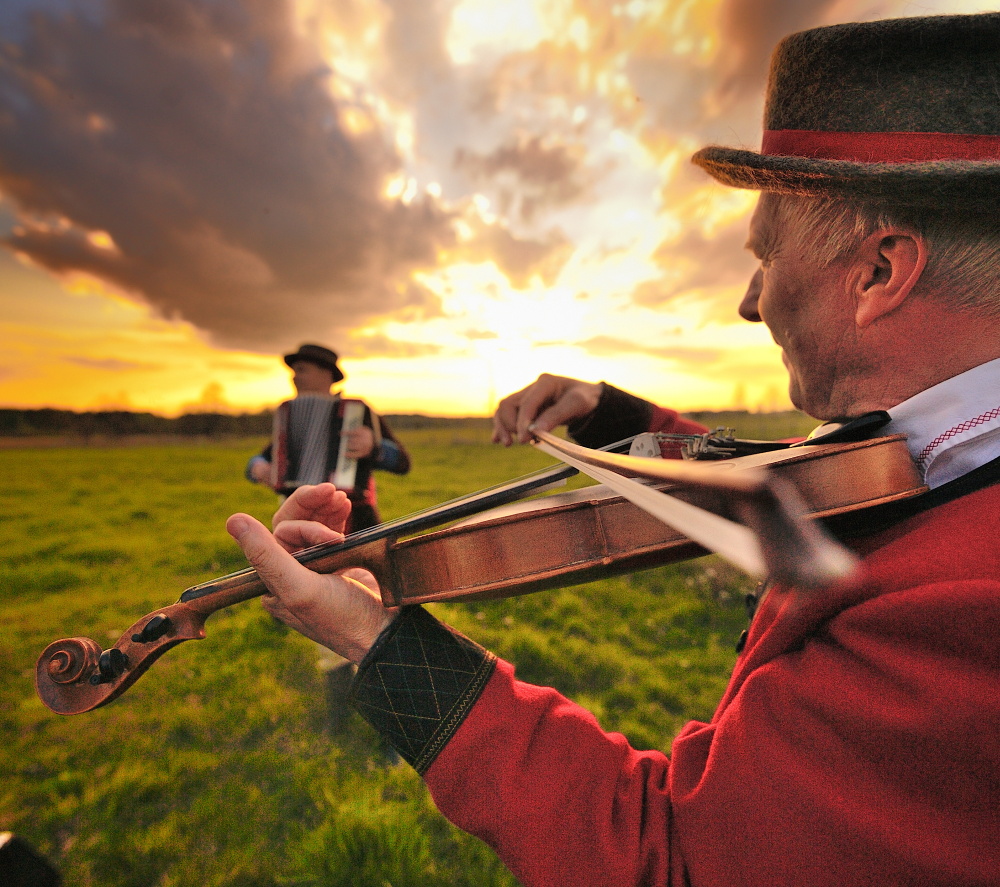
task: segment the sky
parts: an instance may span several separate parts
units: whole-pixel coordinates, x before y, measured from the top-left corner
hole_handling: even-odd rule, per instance
[[[782,35],[813,26],[900,16],[986,11],[1000,4],[955,0],[175,0],[4,0],[0,6],[0,407],[140,410],[169,415],[201,410],[257,412],[291,395],[290,376],[280,357],[307,341],[324,344],[341,354],[345,394],[366,399],[378,412],[454,416],[489,415],[499,399],[547,372],[609,383],[680,410],[790,408],[780,354],[763,325],[741,322],[735,311],[755,265],[743,245],[756,194],[718,186],[688,160],[707,143],[758,148],[768,58]]]

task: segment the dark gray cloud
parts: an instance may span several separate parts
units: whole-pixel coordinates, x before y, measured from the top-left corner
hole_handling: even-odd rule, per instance
[[[720,6],[719,19],[720,38],[724,51],[720,52],[717,75],[716,99],[727,109],[737,102],[758,94],[766,81],[771,54],[777,42],[787,34],[826,23],[826,15],[838,5],[838,0],[728,0]]]
[[[434,266],[439,249],[453,244],[450,213],[429,196],[407,204],[382,198],[387,177],[400,171],[400,159],[361,100],[334,101],[330,88],[336,76],[293,29],[288,0],[170,0],[108,0],[102,5],[49,7],[21,20],[21,41],[0,46],[0,190],[16,207],[19,223],[7,239],[8,246],[53,272],[83,271],[110,282],[169,317],[190,321],[220,345],[267,350],[322,332],[333,339],[372,318],[390,313],[432,314],[438,309],[432,293],[406,284],[412,269]],[[108,249],[86,235],[97,230],[109,233],[117,249]],[[347,113],[367,118],[367,127],[346,127]]]
[[[515,288],[526,288],[532,277],[537,276],[547,285],[554,283],[560,269],[573,250],[572,244],[556,230],[538,239],[517,238],[508,230],[502,227],[474,224],[475,237],[463,247],[462,255],[467,261],[476,262],[492,260]]]
[[[479,182],[495,182],[500,191],[498,209],[504,216],[513,216],[530,224],[541,209],[563,206],[586,196],[589,191],[588,183],[593,173],[583,171],[586,151],[582,144],[571,145],[541,134],[520,133],[485,154],[461,148],[456,152],[454,164],[458,169],[466,171],[473,180]]]

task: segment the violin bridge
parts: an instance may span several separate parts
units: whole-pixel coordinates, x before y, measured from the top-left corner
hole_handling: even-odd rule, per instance
[[[670,444],[679,445],[682,459],[695,460],[713,460],[729,458],[739,453],[734,429],[720,426],[713,430],[699,435],[656,432],[637,435],[636,440],[642,439],[642,449],[651,449],[655,446],[662,456],[661,444]],[[646,455],[646,453],[634,453],[630,451],[630,455]]]

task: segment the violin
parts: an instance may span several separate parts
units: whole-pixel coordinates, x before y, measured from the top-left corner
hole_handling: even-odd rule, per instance
[[[604,486],[593,486],[525,501],[511,501],[571,475],[575,470],[561,466],[423,512],[349,535],[342,542],[319,544],[293,554],[308,569],[324,574],[359,566],[376,576],[386,608],[433,602],[500,598],[571,585],[668,564],[701,555],[714,546],[698,543]],[[623,473],[654,477],[654,488],[697,508],[747,518],[748,500],[774,499],[768,479],[778,478],[784,500],[790,487],[800,499],[805,522],[767,506],[756,518],[772,571],[792,564],[797,570],[815,560],[807,534],[803,552],[789,561],[787,550],[804,524],[815,528],[817,521],[920,495],[927,491],[900,435],[855,442],[786,448],[700,465],[680,460],[640,459],[610,455],[601,458]],[[255,570],[247,568],[184,590],[177,602],[143,616],[107,651],[88,637],[55,640],[38,657],[35,681],[39,698],[54,712],[67,715],[91,711],[119,697],[162,655],[182,641],[205,638],[205,621],[214,612],[268,592]],[[542,434],[551,445],[558,439]]]

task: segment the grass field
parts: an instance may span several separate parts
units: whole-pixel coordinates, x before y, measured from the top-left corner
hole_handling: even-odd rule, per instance
[[[272,493],[243,481],[243,465],[260,440],[98,448],[0,449],[2,527],[0,686],[0,831],[16,832],[51,860],[73,887],[340,885],[359,887],[516,884],[488,849],[449,825],[434,809],[421,782],[406,765],[387,763],[370,729],[356,715],[334,736],[327,728],[324,688],[314,645],[277,624],[253,601],[219,612],[207,622],[207,639],[170,650],[122,699],[91,713],[67,718],[50,713],[34,696],[33,673],[39,653],[55,638],[86,635],[109,647],[139,616],[176,600],[183,589],[246,565],[224,529],[225,517],[238,509],[268,520],[276,504]],[[611,580],[496,602],[434,605],[432,611],[517,665],[521,678],[553,686],[595,711],[605,729],[622,731],[637,747],[666,749],[685,720],[710,717],[734,660],[733,644],[745,622],[741,599],[749,581],[712,557]],[[385,518],[400,516],[547,465],[548,458],[528,448],[492,448],[485,427],[467,425],[401,431],[415,464],[409,477],[378,476]],[[780,426],[739,428],[747,438],[791,434],[803,430],[785,416]]]

